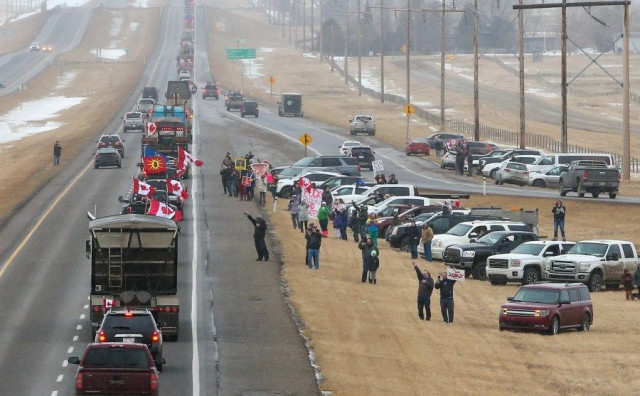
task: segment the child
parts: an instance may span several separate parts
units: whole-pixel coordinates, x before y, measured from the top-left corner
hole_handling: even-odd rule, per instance
[[[629,270],[625,268],[622,277],[622,281],[625,292],[626,299],[627,301],[631,300],[631,295],[633,291],[634,286],[633,283],[633,277]]]

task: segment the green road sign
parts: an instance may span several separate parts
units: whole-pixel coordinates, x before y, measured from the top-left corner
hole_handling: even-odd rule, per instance
[[[247,49],[241,48],[243,49],[226,49],[227,55],[227,59],[255,59],[256,57],[256,50],[254,49]]]

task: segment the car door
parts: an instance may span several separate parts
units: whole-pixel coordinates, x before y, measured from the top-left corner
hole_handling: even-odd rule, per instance
[[[512,249],[516,247],[516,235],[506,235],[498,242],[497,249],[497,254],[505,253],[509,253]]]
[[[636,269],[637,265],[637,261],[634,254],[634,251],[631,245],[627,243],[623,243],[622,245],[623,256],[622,260],[624,261],[624,268],[628,269],[632,274]]]
[[[559,185],[559,178],[561,174],[566,168],[561,166],[562,167],[556,167],[548,171],[544,174],[544,178],[547,186],[549,188],[557,188]]]
[[[561,324],[564,326],[576,326],[581,324],[582,314],[581,298],[580,297],[578,288],[571,288],[566,290],[570,304],[566,305],[562,307],[566,313],[565,316],[565,321]]]
[[[617,281],[618,283],[622,281],[621,280],[624,268],[624,262],[619,245],[613,242],[609,247],[605,256],[606,263],[603,265],[604,279],[612,283]],[[614,255],[617,255],[618,260],[614,260]]]

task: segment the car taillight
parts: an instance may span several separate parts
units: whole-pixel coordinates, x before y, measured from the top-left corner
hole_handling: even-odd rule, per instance
[[[587,171],[583,171],[583,173],[582,178],[584,179],[588,179],[588,173]]]
[[[116,141],[115,146],[122,146],[122,143],[121,142],[117,142]]]
[[[155,373],[151,373],[150,378],[150,388],[152,391],[156,391],[158,388],[158,378],[156,374]]]
[[[152,342],[158,342],[160,340],[160,336],[158,332],[159,331],[154,331],[152,336],[151,338]]]
[[[173,306],[172,308],[172,312],[177,312],[179,311],[179,307],[177,306]]]
[[[617,179],[620,180],[621,180],[621,174],[618,170],[617,175]]]
[[[102,310],[102,306],[98,305],[96,305],[92,307],[93,312],[98,312]]]
[[[75,388],[78,390],[82,390],[83,388],[83,373],[78,373],[76,374],[75,383]]]
[[[105,342],[107,341],[107,337],[104,331],[100,331],[98,334],[98,341],[101,342]]]
[[[106,145],[107,144],[103,142],[99,142],[98,146],[101,147],[105,147]]]

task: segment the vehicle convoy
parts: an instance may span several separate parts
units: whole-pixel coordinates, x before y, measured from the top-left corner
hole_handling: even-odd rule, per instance
[[[615,199],[618,193],[620,182],[620,171],[616,168],[609,167],[606,162],[602,161],[586,160],[579,160],[571,163],[566,170],[560,175],[559,182],[559,187],[560,195],[564,196],[569,192],[577,192],[579,197],[584,197],[585,193],[591,193],[594,198],[598,197],[600,193],[608,193],[610,199]]]
[[[303,117],[302,102],[302,94],[296,93],[282,93],[279,101],[277,102],[278,106],[278,116],[284,116]]]
[[[104,166],[116,166],[117,168],[121,168],[121,157],[119,153],[115,147],[104,147],[98,149],[94,157],[94,168],[97,169]]]
[[[546,284],[534,284],[522,286],[514,297],[509,297],[506,303],[502,304],[499,313],[499,330],[511,330],[546,331],[553,336],[561,329],[575,328],[580,331],[588,331],[593,323],[594,313],[589,291],[584,285],[578,283]]]
[[[90,239],[86,241],[86,256],[91,259],[90,320],[92,324],[92,337],[102,321],[107,305],[131,308],[146,308],[152,313],[156,322],[163,322],[162,331],[165,339],[177,340],[179,333],[179,318],[180,306],[177,294],[178,246],[179,228],[174,220],[149,215],[125,214],[99,218],[89,221]]]
[[[226,109],[227,111],[236,110],[241,110],[244,102],[244,98],[243,94],[239,92],[232,91],[227,94],[226,103]]]
[[[495,231],[487,234],[478,239],[474,243],[453,245],[448,247],[444,252],[443,259],[445,265],[460,269],[464,269],[466,276],[471,275],[474,279],[483,280],[486,278],[486,260],[489,256],[502,253],[508,253],[521,244],[526,242],[538,240],[538,236],[533,232],[519,231]]]
[[[577,242],[566,254],[554,257],[547,268],[547,276],[550,281],[567,282],[579,282],[587,284],[591,292],[598,291],[604,283],[606,289],[619,289],[623,272],[627,268],[632,274],[639,263],[637,252],[633,243],[627,241],[613,240],[587,240]]]
[[[487,260],[486,271],[487,277],[492,285],[503,285],[509,282],[519,282],[524,285],[536,283],[546,277],[546,270],[551,258],[566,253],[576,242],[545,241],[532,241],[524,243],[517,247],[509,253],[490,256]]]
[[[93,395],[98,394],[105,395],[159,395],[159,375],[157,367],[165,363],[165,358],[159,357],[154,361],[147,345],[136,343],[106,342],[108,343],[93,343],[88,345],[81,359],[76,356],[68,357],[68,363],[79,365],[75,375],[75,395]]]
[[[350,134],[355,135],[359,133],[365,133],[370,136],[374,136],[376,131],[376,127],[374,118],[369,115],[356,115],[354,118],[349,120],[350,126]]]
[[[216,85],[209,83],[207,83],[204,87],[202,91],[202,99],[213,98],[216,100],[220,99],[219,98],[219,89]]]

